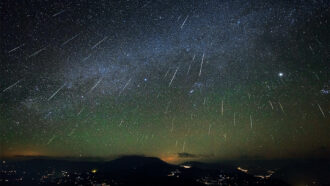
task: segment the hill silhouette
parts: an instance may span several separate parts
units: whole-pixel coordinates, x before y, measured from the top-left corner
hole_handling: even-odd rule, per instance
[[[19,184],[30,185],[35,185],[39,184],[46,185],[51,185],[55,184],[68,185],[80,184],[85,185],[95,184],[126,185],[183,185],[196,186],[208,184],[209,185],[232,185],[236,184],[241,185],[287,185],[280,180],[270,179],[265,179],[257,178],[251,175],[238,171],[233,166],[222,164],[211,164],[196,162],[189,162],[179,165],[175,165],[169,164],[157,158],[140,156],[123,156],[111,161],[85,161],[44,158],[21,160],[8,160],[3,166],[3,170],[9,171],[14,169],[16,174],[3,175],[9,182],[0,182],[1,185],[12,184],[17,184],[17,178],[24,178]]]

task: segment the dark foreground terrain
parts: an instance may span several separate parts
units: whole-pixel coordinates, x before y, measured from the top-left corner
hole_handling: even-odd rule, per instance
[[[189,162],[179,165],[173,165],[166,163],[161,160],[156,158],[136,156],[126,156],[112,161],[83,161],[58,159],[40,158],[28,159],[24,158],[20,159],[3,160],[1,164],[0,181],[0,185],[103,185],[187,185],[191,186],[198,185],[282,185],[326,185],[330,183],[329,179],[327,175],[330,175],[330,163],[313,160],[300,160],[262,161],[242,161],[215,163],[209,163]]]

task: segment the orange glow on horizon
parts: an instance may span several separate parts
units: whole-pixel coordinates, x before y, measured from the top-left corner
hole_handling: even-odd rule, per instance
[[[40,152],[31,150],[24,150],[20,151],[13,151],[5,153],[4,156],[10,157],[21,156],[43,156],[44,154]]]
[[[175,155],[170,155],[166,156],[161,156],[160,159],[168,163],[178,163],[179,162],[179,158]]]

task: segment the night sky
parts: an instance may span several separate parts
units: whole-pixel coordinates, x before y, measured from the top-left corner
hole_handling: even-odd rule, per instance
[[[224,1],[220,0],[170,1],[161,0],[89,1],[51,1],[32,0],[28,1],[0,1],[0,28],[1,40],[0,63],[0,99],[1,155],[10,157],[20,155],[29,156],[80,157],[110,158],[122,155],[142,155],[159,157],[168,162],[191,160],[217,160],[251,158],[273,159],[278,158],[325,157],[330,154],[330,82],[329,78],[330,44],[330,1],[325,0],[303,1]]]

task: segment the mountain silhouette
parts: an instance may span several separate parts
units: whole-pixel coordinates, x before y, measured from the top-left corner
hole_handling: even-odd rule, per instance
[[[16,170],[15,175],[9,174],[6,178],[8,182],[0,182],[1,186],[10,183],[9,185],[15,184],[20,178],[25,178],[18,184],[29,185],[52,185],[56,184],[67,185],[73,185],[78,184],[82,185],[99,184],[103,183],[110,185],[142,185],[147,186],[164,185],[187,185],[191,186],[210,185],[265,185],[287,185],[280,180],[270,179],[265,179],[257,178],[253,176],[239,171],[227,164],[218,164],[194,162],[189,162],[179,165],[175,165],[169,164],[157,158],[140,156],[123,156],[111,161],[90,161],[43,158],[23,160],[8,160],[2,167],[5,171]],[[2,175],[4,178],[6,175]]]

